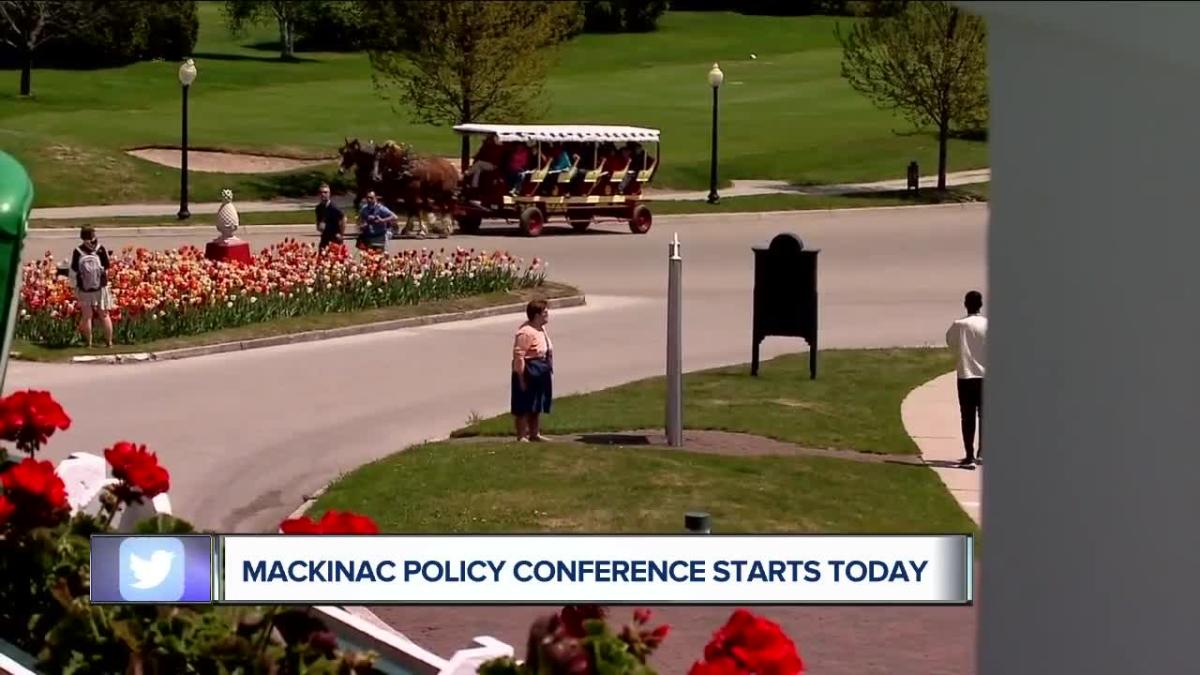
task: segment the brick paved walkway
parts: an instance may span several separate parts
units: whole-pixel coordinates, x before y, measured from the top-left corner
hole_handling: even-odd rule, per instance
[[[781,624],[796,642],[806,663],[806,675],[975,675],[976,607],[760,607],[751,609]],[[420,645],[444,656],[469,645],[475,635],[490,635],[512,645],[522,659],[529,625],[535,617],[555,610],[550,607],[372,607],[382,620]],[[726,621],[733,607],[656,607],[656,621],[672,624],[672,632],[652,663],[662,675],[683,675],[702,651],[712,632]],[[622,621],[631,614],[633,608],[613,607],[613,622]],[[975,576],[978,596],[979,569]]]

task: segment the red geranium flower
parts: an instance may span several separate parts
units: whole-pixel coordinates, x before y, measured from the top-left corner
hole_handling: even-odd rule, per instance
[[[0,494],[0,527],[7,523],[16,510],[16,506],[5,497]]]
[[[158,463],[156,454],[147,450],[146,445],[139,445],[125,441],[120,441],[104,452],[106,461],[111,465],[114,477],[123,482],[128,490],[138,492],[119,495],[127,501],[136,501],[142,497],[151,498],[168,491],[170,487],[169,472]]]
[[[50,462],[26,458],[0,475],[0,484],[3,488],[5,501],[10,505],[9,518],[22,520],[32,525],[52,525],[69,509],[65,485],[55,472],[54,465]]]
[[[331,510],[325,513],[319,521],[315,521],[306,516],[302,516],[285,520],[280,524],[280,530],[286,534],[379,534],[379,529],[377,525],[370,517],[350,512]]]
[[[748,675],[748,671],[744,670],[738,663],[731,658],[727,657],[723,657],[713,661],[696,661],[688,672],[688,675]]]
[[[604,620],[608,614],[606,608],[600,605],[590,604],[592,605],[565,605],[560,612],[559,616],[562,627],[566,634],[575,638],[581,638],[586,635],[585,622],[591,620]]]
[[[16,392],[0,400],[0,439],[16,442],[20,449],[32,453],[40,446],[45,444],[53,433],[60,429],[65,430],[69,428],[71,421],[60,404],[46,391],[25,390]]]
[[[743,609],[737,609],[725,626],[718,630],[705,648],[704,659],[707,663],[696,663],[689,675],[711,675],[728,672],[737,672],[759,675],[797,675],[803,671],[803,663],[792,640],[785,634],[778,624],[754,615]],[[726,661],[732,661],[740,670],[728,671]]]

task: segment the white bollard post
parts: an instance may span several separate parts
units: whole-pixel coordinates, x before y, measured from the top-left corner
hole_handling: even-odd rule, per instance
[[[683,397],[682,384],[682,259],[680,253],[680,243],[676,232],[669,246],[667,354],[667,390],[666,431],[668,444],[673,447],[683,446],[682,401]]]

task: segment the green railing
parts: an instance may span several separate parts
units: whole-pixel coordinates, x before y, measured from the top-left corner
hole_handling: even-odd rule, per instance
[[[28,174],[20,163],[10,155],[0,151],[0,285],[0,317],[4,323],[0,325],[0,334],[3,340],[0,346],[0,392],[2,392],[16,319],[21,279],[21,253],[34,197],[34,189]]]

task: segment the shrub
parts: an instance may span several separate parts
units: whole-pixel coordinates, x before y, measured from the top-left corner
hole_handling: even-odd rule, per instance
[[[656,30],[659,17],[666,11],[668,4],[667,0],[583,0],[581,3],[584,15],[583,32],[624,33],[650,32]]]
[[[39,52],[36,57],[36,65],[64,68],[95,68],[119,66],[139,61],[155,59],[179,60],[191,54],[196,42],[199,26],[195,0],[81,0],[72,5],[74,10],[64,19],[70,27],[63,37]],[[0,65],[16,65],[17,55],[11,50],[0,51]]]
[[[313,2],[303,3],[299,6],[294,23],[297,51],[356,51],[366,48],[367,33],[364,29],[365,11],[362,3],[348,0],[328,0],[321,2]]]

